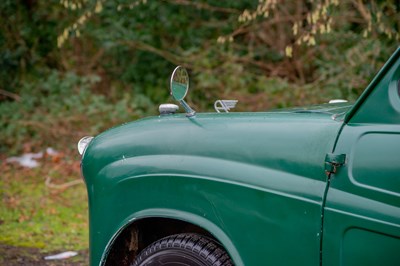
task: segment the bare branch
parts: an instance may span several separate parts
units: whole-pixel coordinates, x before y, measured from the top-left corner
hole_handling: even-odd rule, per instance
[[[353,3],[354,5],[360,13],[362,17],[363,17],[366,22],[369,22],[371,19],[371,15],[366,9],[364,5],[361,0],[354,0]]]
[[[126,41],[121,41],[120,43],[127,45],[130,47],[140,50],[151,52],[160,56],[175,64],[179,64],[181,63],[181,59],[182,58],[177,55],[161,49],[155,47],[150,45],[143,42],[137,41],[131,40],[133,41],[124,40]]]
[[[174,3],[172,4],[188,6],[193,6],[198,9],[202,9],[211,11],[227,13],[239,14],[240,12],[241,11],[231,8],[227,8],[212,6],[208,4],[204,3],[200,3],[195,1],[183,0],[165,0],[163,1]]]
[[[51,183],[51,178],[48,176],[47,176],[45,181],[45,185],[50,188],[55,189],[65,189],[72,186],[84,183],[82,179],[78,179],[68,182],[61,184],[57,184]]]
[[[14,93],[12,93],[8,91],[1,89],[0,90],[0,94],[1,94],[5,96],[13,99],[17,101],[20,101],[21,97],[18,95]]]

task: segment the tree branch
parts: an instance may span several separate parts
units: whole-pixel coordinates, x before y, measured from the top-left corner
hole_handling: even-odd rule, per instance
[[[0,89],[0,94],[1,94],[5,96],[13,99],[17,101],[20,101],[21,97],[18,95],[2,89]]]
[[[174,3],[172,4],[188,6],[193,6],[198,9],[202,9],[210,11],[220,12],[227,13],[232,13],[237,14],[241,13],[241,11],[231,8],[218,7],[209,5],[210,4],[195,2],[197,1],[181,0],[165,0],[163,1]]]
[[[366,22],[369,22],[371,19],[371,15],[366,9],[364,5],[361,0],[356,0],[358,1],[353,1],[354,6],[355,6],[360,13],[362,17],[363,17]]]

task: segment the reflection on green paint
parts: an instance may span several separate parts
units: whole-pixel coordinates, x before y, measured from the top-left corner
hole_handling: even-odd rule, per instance
[[[171,86],[173,87],[171,88],[173,97],[177,100],[182,100],[186,94],[187,88],[186,84],[183,84],[178,82],[172,81]]]
[[[177,67],[173,74],[171,82],[171,92],[174,99],[180,101],[181,99],[182,101],[185,96],[187,92],[189,83],[189,79],[188,74],[185,68],[179,67]]]

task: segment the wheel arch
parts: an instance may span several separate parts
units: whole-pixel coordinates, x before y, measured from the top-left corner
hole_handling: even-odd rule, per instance
[[[230,256],[235,265],[239,266],[244,265],[238,251],[226,233],[219,227],[210,221],[198,215],[178,210],[164,209],[148,209],[133,214],[126,218],[118,227],[118,229],[108,243],[103,253],[100,265],[111,265],[117,256],[120,261],[132,259],[129,257],[122,258],[120,254],[115,253],[115,249],[121,248],[125,250],[131,250],[133,257],[149,244],[148,242],[157,240],[165,236],[165,233],[171,234],[182,233],[198,233],[206,236],[220,243]],[[149,230],[152,226],[162,224],[162,227],[158,227],[155,231],[152,230],[153,235],[149,235]],[[156,236],[158,239],[154,239]],[[147,235],[142,235],[144,233]],[[135,239],[137,240],[135,244]]]

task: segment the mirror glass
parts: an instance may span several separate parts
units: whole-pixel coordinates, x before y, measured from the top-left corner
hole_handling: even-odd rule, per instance
[[[188,73],[186,69],[180,66],[176,67],[171,76],[170,86],[171,94],[175,100],[179,101],[183,100],[187,93],[189,86],[189,78]]]

